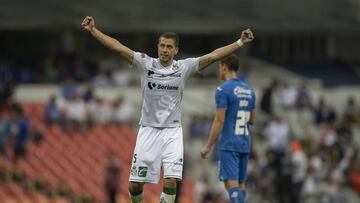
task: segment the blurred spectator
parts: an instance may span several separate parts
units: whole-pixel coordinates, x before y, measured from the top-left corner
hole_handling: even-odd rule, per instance
[[[0,112],[2,109],[6,109],[6,107],[9,107],[12,99],[12,95],[13,95],[15,89],[15,85],[12,83],[7,83],[1,84],[2,81],[0,81],[0,108]]]
[[[113,104],[113,121],[118,124],[131,124],[133,116],[134,110],[134,109],[133,105],[122,96],[121,96],[115,100]]]
[[[67,197],[69,197],[71,193],[71,190],[68,184],[65,180],[66,179],[61,179],[59,182],[58,188],[58,192],[60,196]]]
[[[0,119],[0,155],[5,155],[6,157],[6,148],[11,132],[10,133],[11,128],[11,124],[8,118],[4,116],[1,116]]]
[[[279,95],[280,97],[280,104],[283,109],[290,109],[294,107],[295,105],[297,93],[297,90],[286,82],[285,81],[282,87],[281,87]]]
[[[78,131],[84,132],[87,128],[88,114],[87,109],[85,103],[81,97],[79,93],[73,93],[64,104],[63,109],[65,115],[64,116],[64,127],[65,131],[69,132]]]
[[[278,82],[277,79],[273,79],[270,86],[265,89],[262,96],[260,103],[260,107],[261,111],[267,114],[268,115],[272,115],[273,113],[273,99],[274,93],[276,90],[278,86]]]
[[[128,69],[129,68],[125,68],[122,66],[121,68],[117,69],[116,70],[112,72],[112,79],[115,85],[124,86],[128,86],[130,84],[131,80],[130,73]]]
[[[320,150],[316,150],[318,151],[313,151],[309,157],[309,167],[308,174],[309,172],[312,176],[313,175],[314,180],[319,181],[317,180],[323,179],[326,175],[324,171],[325,171],[325,165],[323,157],[321,155]]]
[[[311,108],[311,98],[309,93],[306,87],[305,83],[302,83],[299,88],[298,91],[298,93],[296,97],[296,107],[299,109]]]
[[[16,66],[18,70],[17,76],[18,74],[17,82],[20,83],[25,84],[32,83],[33,81],[33,72],[29,66],[21,60],[20,60],[16,62]]]
[[[19,104],[14,104],[11,109],[11,116],[12,122],[13,124],[11,128],[12,134],[15,134],[14,155],[15,161],[19,158],[26,156],[26,144],[28,139],[30,127],[30,123],[29,121],[23,112],[22,108]]]
[[[6,84],[14,82],[15,74],[13,70],[13,67],[9,64],[11,63],[4,62],[6,63],[0,63],[0,86]]]
[[[280,116],[275,116],[274,120],[271,121],[266,127],[264,132],[267,139],[267,144],[269,147],[269,154],[271,162],[271,166],[275,172],[275,179],[274,179],[276,186],[275,193],[277,194],[278,202],[280,203],[295,202],[293,187],[292,182],[292,161],[290,156],[287,152],[289,141],[289,127],[287,123],[283,121]]]
[[[360,162],[358,157],[355,157],[357,158],[352,160],[349,176],[349,181],[351,185],[353,191],[360,197]]]
[[[42,132],[36,129],[33,129],[31,135],[31,139],[36,145],[40,145],[44,139],[44,136]]]
[[[56,97],[57,96],[53,95],[49,98],[49,100],[44,109],[44,120],[46,124],[51,125],[55,124],[59,124],[61,119],[61,115],[59,107],[57,105]]]
[[[109,203],[116,203],[116,197],[118,191],[119,191],[121,172],[121,168],[119,163],[116,157],[113,153],[111,153],[108,158],[108,162],[106,170],[105,181],[105,189],[107,193]]]
[[[268,200],[269,203],[271,198],[275,192],[275,190],[274,183],[276,175],[275,164],[275,155],[273,151],[268,149],[263,157],[259,157],[260,176],[258,180],[259,190],[260,193],[263,194],[264,199]]]
[[[71,64],[72,71],[73,75],[72,76],[75,80],[79,82],[83,82],[87,80],[88,78],[88,74],[86,65],[83,59],[80,57],[74,54],[72,57]]]
[[[315,172],[314,168],[310,166],[307,171],[306,177],[304,180],[303,188],[302,193],[302,198],[303,202],[320,202],[320,197],[319,193],[318,180],[315,174]]]
[[[193,138],[202,140],[202,141],[207,138],[209,132],[210,132],[211,125],[212,123],[208,117],[209,116],[196,114],[192,116],[189,127],[190,135]]]
[[[352,123],[355,123],[359,121],[358,113],[359,113],[355,103],[355,101],[354,97],[349,97],[347,101],[346,105],[344,109],[344,115],[343,113],[344,119],[346,119]]]
[[[289,127],[287,123],[283,121],[283,119],[279,116],[275,116],[275,117],[266,127],[264,132],[267,139],[267,143],[271,150],[272,150],[278,153],[284,153],[286,150],[288,146],[289,140]]]
[[[205,202],[212,201],[212,196],[210,199],[209,195],[211,192],[209,180],[206,174],[204,173],[202,173],[200,178],[195,183],[194,188],[194,192],[195,202]]]
[[[112,106],[109,104],[104,100],[100,98],[96,98],[90,105],[89,110],[92,122],[96,124],[105,124],[110,122],[112,117],[111,118],[113,111]]]
[[[338,136],[340,145],[344,148],[346,148],[352,145],[354,140],[353,138],[353,134],[351,126],[351,121],[345,118],[341,121],[341,122],[336,131],[336,132]]]
[[[322,96],[319,101],[319,103],[317,107],[315,107],[314,112],[315,119],[314,120],[316,125],[322,124],[326,122],[332,122],[336,120],[336,114],[333,108],[329,107],[326,103],[324,98]]]
[[[296,202],[295,197],[295,193],[299,192],[300,191],[295,191],[295,188],[294,188],[292,183],[293,167],[291,158],[289,154],[290,153],[279,154],[278,152],[274,161],[274,165],[276,173],[275,181],[276,187],[276,192],[278,199],[278,203],[283,203]]]
[[[326,125],[320,135],[320,143],[319,143],[322,148],[324,148],[328,149],[332,147],[336,144],[337,140],[337,133],[335,129],[335,125],[333,121],[329,121],[331,122],[327,122]]]
[[[79,93],[77,92],[79,91],[77,86],[74,81],[70,78],[66,78],[63,83],[61,89],[62,96],[66,99],[67,99],[75,94]]]
[[[44,82],[51,83],[59,81],[60,77],[60,73],[58,69],[54,60],[53,56],[50,55],[46,57],[42,63],[44,74]]]
[[[83,95],[83,98],[86,103],[88,103],[92,101],[94,97],[94,90],[92,86],[90,84],[86,89]]]
[[[324,202],[335,203],[340,203],[347,202],[346,198],[343,193],[342,195],[341,187],[345,180],[344,172],[347,167],[348,167],[349,161],[350,156],[344,156],[342,160],[337,164],[333,164],[335,165],[334,169],[330,171],[329,178],[330,179],[328,183],[323,189],[324,196],[323,199]]]
[[[112,84],[110,76],[111,76],[111,74],[110,70],[105,71],[99,67],[98,68],[96,74],[93,78],[92,81],[92,85],[95,86],[108,86]]]
[[[307,169],[308,165],[308,161],[306,156],[299,141],[293,141],[291,144],[291,150],[292,154],[291,156],[293,168],[293,180],[294,199],[294,203],[298,203],[302,202],[301,199],[303,187],[304,180],[306,179]]]

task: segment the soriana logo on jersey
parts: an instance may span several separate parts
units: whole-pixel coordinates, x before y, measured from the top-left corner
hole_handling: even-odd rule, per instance
[[[167,85],[158,84],[150,82],[149,81],[147,85],[150,90],[156,90],[154,89],[161,90],[178,90],[179,88],[179,86],[175,86]]]

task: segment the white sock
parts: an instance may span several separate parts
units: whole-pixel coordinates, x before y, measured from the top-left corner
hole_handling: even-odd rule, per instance
[[[143,193],[142,193],[138,195],[134,196],[129,193],[131,203],[142,203],[143,201]]]
[[[175,199],[176,195],[170,195],[163,192],[162,193],[160,197],[160,203],[174,203],[175,201]]]

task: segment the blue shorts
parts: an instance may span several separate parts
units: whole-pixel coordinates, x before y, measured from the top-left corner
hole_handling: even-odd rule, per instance
[[[247,169],[247,165],[249,157],[249,153],[244,153],[232,151],[219,150],[218,152],[219,158],[219,177],[220,181],[233,180],[243,183],[246,181]]]

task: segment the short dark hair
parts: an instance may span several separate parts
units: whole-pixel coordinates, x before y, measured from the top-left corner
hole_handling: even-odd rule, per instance
[[[238,71],[239,67],[239,60],[237,56],[233,54],[221,60],[220,63],[226,65],[229,70],[232,71],[236,71],[234,72]]]
[[[159,38],[160,39],[161,37],[169,39],[173,39],[177,48],[179,45],[179,37],[176,33],[172,32],[166,32],[162,34],[161,34]]]

